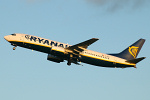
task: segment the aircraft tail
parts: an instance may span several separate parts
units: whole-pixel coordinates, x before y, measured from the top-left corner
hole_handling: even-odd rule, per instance
[[[140,39],[134,43],[123,51],[117,54],[111,54],[111,55],[119,57],[127,60],[127,61],[131,61],[129,60],[133,61],[134,58],[135,60],[138,55],[145,41],[145,39]],[[140,59],[139,61],[139,58],[137,62],[136,60],[136,63],[144,59]]]

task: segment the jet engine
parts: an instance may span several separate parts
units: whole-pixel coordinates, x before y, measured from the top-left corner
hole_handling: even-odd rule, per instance
[[[49,54],[48,53],[47,60],[59,63],[65,61],[63,59],[57,56],[56,56]]]

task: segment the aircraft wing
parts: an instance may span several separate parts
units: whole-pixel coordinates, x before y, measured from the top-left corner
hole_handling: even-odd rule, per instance
[[[100,39],[97,38],[93,38],[88,40],[75,45],[73,45],[69,47],[65,48],[65,50],[71,53],[73,53],[78,54],[86,49],[87,49],[87,47],[98,40]]]

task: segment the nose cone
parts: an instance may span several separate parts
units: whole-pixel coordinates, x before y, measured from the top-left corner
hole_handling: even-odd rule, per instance
[[[9,40],[9,36],[4,36],[4,39],[8,41]]]

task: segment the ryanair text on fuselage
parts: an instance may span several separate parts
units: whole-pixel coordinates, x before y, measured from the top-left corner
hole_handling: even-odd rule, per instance
[[[52,46],[60,47],[65,48],[69,47],[69,45],[61,44],[57,42],[48,40],[41,38],[33,36],[27,35],[25,35],[25,38],[28,40],[41,43],[44,44],[46,44]]]

